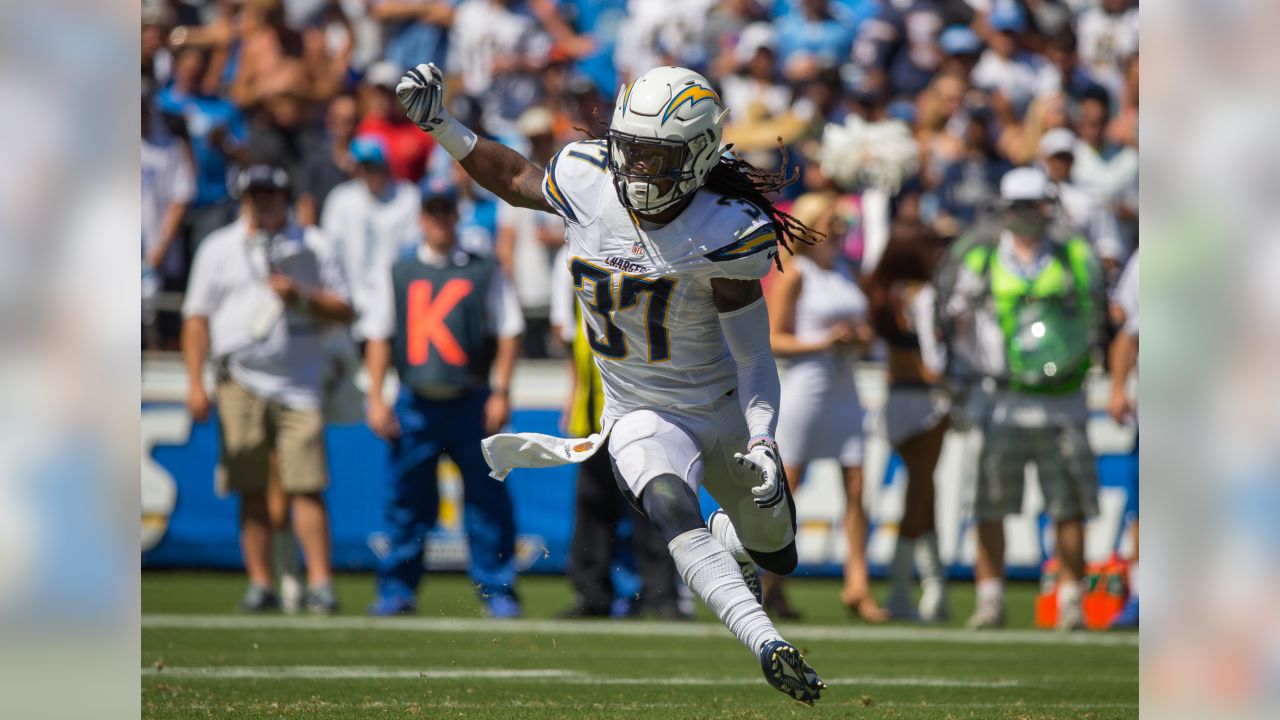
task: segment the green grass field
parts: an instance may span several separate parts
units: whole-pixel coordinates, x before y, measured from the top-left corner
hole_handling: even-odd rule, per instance
[[[244,587],[237,574],[150,572],[142,579],[142,717],[147,718],[621,718],[721,718],[775,720],[786,718],[1110,719],[1138,717],[1137,634],[1059,634],[1031,629],[1034,585],[1012,585],[1009,592],[1010,629],[976,634],[958,628],[972,607],[972,585],[958,584],[951,588],[954,621],[948,629],[900,623],[874,627],[843,618],[835,580],[796,580],[789,585],[794,604],[806,617],[779,627],[831,686],[813,709],[797,704],[765,684],[755,659],[702,607],[695,622],[615,621],[561,621],[550,619],[571,601],[567,581],[560,577],[525,577],[520,586],[527,618],[513,622],[483,619],[467,581],[461,576],[429,576],[422,592],[422,613],[415,618],[367,619],[359,614],[372,597],[371,577],[340,576],[338,588],[346,610],[338,617],[240,616],[231,612]]]

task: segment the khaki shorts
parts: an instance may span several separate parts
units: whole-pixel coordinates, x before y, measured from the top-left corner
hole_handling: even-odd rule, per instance
[[[1048,515],[1056,521],[1095,516],[1098,511],[1098,482],[1095,457],[1089,446],[1084,427],[1071,425],[1028,428],[995,424],[985,429],[979,461],[974,513],[979,519],[992,520],[1022,511],[1026,465],[1035,464]]]
[[[320,410],[293,410],[253,395],[231,379],[219,381],[216,396],[221,443],[219,477],[220,490],[244,492],[265,492],[269,474],[269,450],[275,449],[277,457],[281,484],[286,493],[296,494],[319,493],[328,487],[327,465],[324,441],[324,416]]]

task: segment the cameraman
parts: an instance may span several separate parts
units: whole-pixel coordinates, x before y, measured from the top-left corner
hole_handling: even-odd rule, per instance
[[[329,522],[322,494],[328,484],[321,391],[332,366],[323,343],[326,329],[353,321],[347,285],[329,242],[314,228],[304,229],[289,218],[289,176],[279,167],[258,165],[247,168],[238,181],[246,212],[240,219],[208,236],[196,253],[185,303],[182,345],[189,383],[187,406],[195,422],[207,420],[211,406],[203,384],[204,361],[211,353],[217,363],[217,399],[221,450],[220,485],[240,493],[240,541],[250,585],[239,609],[251,613],[279,607],[279,598],[271,586],[271,536],[266,494],[271,452],[275,451],[281,484],[289,497],[294,528],[306,560],[308,587],[303,603],[310,612],[336,612],[337,600],[331,583]]]
[[[1074,630],[1083,626],[1080,585],[1084,572],[1084,519],[1097,513],[1097,466],[1085,433],[1087,413],[1083,384],[1103,316],[1101,271],[1088,242],[1077,236],[1057,237],[1050,224],[1053,206],[1049,181],[1039,169],[1017,168],[1004,175],[1000,184],[1002,207],[999,225],[981,225],[963,241],[954,288],[947,294],[942,313],[951,349],[983,379],[972,421],[981,428],[983,443],[978,460],[975,511],[978,520],[977,607],[968,624],[972,629],[1003,626],[1004,516],[1021,511],[1026,464],[1035,463],[1048,514],[1055,523],[1057,556],[1061,564],[1058,628]]]

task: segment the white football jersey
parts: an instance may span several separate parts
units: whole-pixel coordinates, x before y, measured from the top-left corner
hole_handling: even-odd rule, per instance
[[[637,409],[675,409],[708,405],[737,386],[736,365],[727,347],[712,297],[711,278],[758,279],[766,275],[777,251],[774,224],[762,210],[747,201],[725,197],[703,189],[674,221],[659,228],[640,223],[621,203],[606,162],[606,142],[595,140],[567,144],[548,164],[543,185],[544,197],[566,221],[567,261],[588,338],[600,370],[606,401],[602,419],[611,421]]]

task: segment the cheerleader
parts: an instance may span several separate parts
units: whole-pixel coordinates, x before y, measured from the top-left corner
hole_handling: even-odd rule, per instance
[[[941,353],[933,331],[934,292],[930,282],[941,245],[938,235],[921,223],[898,223],[891,229],[890,240],[874,271],[865,280],[872,327],[885,344],[888,395],[884,410],[885,429],[890,443],[902,459],[908,475],[904,513],[890,569],[891,592],[887,607],[893,617],[938,622],[948,618],[944,587],[945,573],[940,559],[936,532],[934,472],[948,425],[949,402],[937,383],[942,366]],[[918,609],[911,601],[913,563],[921,576],[922,594]]]
[[[791,212],[795,217],[829,238],[815,245],[798,244],[786,272],[779,274],[769,288],[771,339],[775,357],[790,360],[783,380],[777,437],[788,479],[794,491],[811,461],[834,458],[841,464],[846,496],[844,531],[848,545],[841,601],[850,613],[876,623],[888,619],[888,612],[878,606],[870,592],[866,557],[867,517],[862,505],[863,412],[854,382],[855,360],[873,338],[867,319],[867,302],[847,261],[841,257],[839,239],[845,234],[834,194],[814,193],[800,197]],[[783,594],[780,578],[770,577],[765,584],[765,606],[780,617],[795,617]]]

